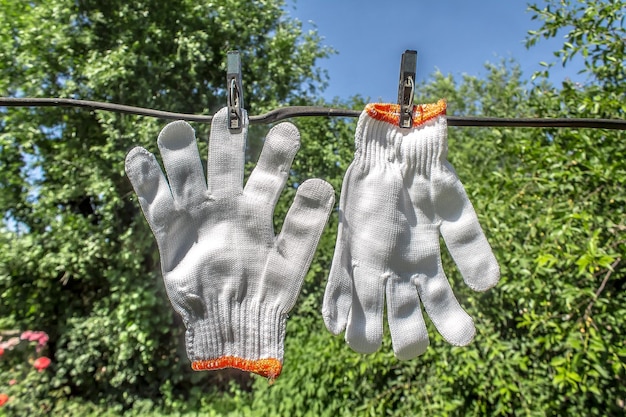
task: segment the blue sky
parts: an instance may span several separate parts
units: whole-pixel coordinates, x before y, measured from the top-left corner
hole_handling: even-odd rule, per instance
[[[526,1],[518,0],[288,0],[287,12],[303,22],[305,30],[316,28],[324,39],[323,44],[333,47],[339,53],[319,63],[329,74],[329,86],[323,96],[328,99],[336,97],[345,99],[358,94],[373,101],[396,102],[401,53],[408,49],[418,50],[417,80],[423,80],[438,69],[443,73],[458,76],[465,74],[480,76],[485,73],[484,66],[486,62],[498,63],[501,59],[514,58],[520,63],[524,77],[529,79],[534,71],[541,69],[539,62],[556,62],[552,53],[562,45],[562,38],[542,42],[528,50],[524,47],[527,30],[538,28],[539,22],[531,20]],[[558,85],[565,77],[581,82],[585,77],[575,74],[580,67],[563,69],[558,62],[552,70],[551,81]]]

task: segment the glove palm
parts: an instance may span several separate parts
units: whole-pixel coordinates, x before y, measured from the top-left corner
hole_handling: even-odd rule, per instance
[[[295,200],[286,217],[280,234],[275,237],[272,220],[275,204],[286,181],[291,163],[299,146],[299,135],[296,127],[286,122],[273,128],[268,135],[258,163],[244,189],[243,176],[247,121],[240,133],[231,133],[227,126],[227,112],[224,108],[214,116],[210,137],[207,180],[205,180],[193,129],[185,122],[174,122],[165,127],[159,136],[158,143],[169,182],[161,170],[154,156],[141,147],[131,150],[126,159],[126,170],[139,199],[143,211],[157,241],[166,291],[175,311],[180,314],[186,327],[186,349],[195,370],[235,367],[275,379],[281,371],[284,349],[283,344],[287,314],[293,307],[322,231],[333,205],[334,193],[330,185],[321,180],[306,180],[298,189]]]
[[[382,322],[385,296],[389,324],[395,355],[401,359],[409,359],[423,353],[429,344],[420,301],[442,336],[453,345],[467,345],[473,338],[475,331],[472,319],[460,306],[443,271],[439,246],[440,233],[468,285],[475,290],[483,291],[495,285],[499,278],[499,268],[479,224],[473,208],[455,172],[446,159],[447,154],[445,102],[421,106],[421,112],[415,114],[416,125],[410,130],[397,127],[398,109],[383,105],[368,105],[357,125],[355,159],[349,167],[343,182],[340,205],[340,225],[334,258],[324,299],[323,314],[328,329],[336,335],[345,329],[347,343],[358,352],[371,353],[379,349],[382,338]]]

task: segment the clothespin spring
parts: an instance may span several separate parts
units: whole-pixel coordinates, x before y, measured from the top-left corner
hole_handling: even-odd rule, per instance
[[[229,130],[238,130],[242,128],[243,122],[243,96],[242,85],[241,62],[239,51],[229,51],[227,54],[227,102],[229,118]]]
[[[410,128],[413,124],[413,107],[415,88],[415,83],[417,60],[417,51],[411,50],[406,50],[402,55],[400,73],[400,77],[398,91],[398,103],[400,107],[399,126],[403,128]]]

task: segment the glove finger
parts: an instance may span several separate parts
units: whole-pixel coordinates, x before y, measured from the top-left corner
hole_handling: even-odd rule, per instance
[[[352,260],[348,251],[344,248],[343,235],[343,228],[340,222],[334,254],[327,284],[324,295],[322,313],[325,324],[327,328],[332,334],[337,335],[345,330],[352,302]]]
[[[219,196],[241,194],[243,187],[243,181],[245,158],[245,150],[248,125],[248,117],[246,112],[243,113],[243,125],[241,130],[235,133],[231,132],[228,126],[228,108],[223,108],[214,115],[211,126],[207,169],[208,189],[210,195]]]
[[[286,216],[281,232],[276,239],[275,250],[270,252],[266,266],[263,282],[259,292],[261,299],[268,297],[277,298],[286,311],[290,311],[294,305],[316,249],[320,237],[334,204],[334,191],[331,185],[321,179],[310,179],[301,184],[297,191],[295,199]]]
[[[296,127],[290,123],[281,123],[271,129],[267,136],[260,156],[257,164],[250,176],[245,187],[244,193],[258,199],[271,206],[274,207],[287,180],[290,168],[296,153],[300,145],[300,136]]]
[[[475,330],[472,318],[461,308],[443,271],[438,253],[436,257],[430,257],[428,264],[422,271],[427,272],[414,275],[413,280],[428,315],[443,338],[450,343],[457,346],[464,346],[470,343],[474,336]]]
[[[406,360],[411,359],[423,354],[426,350],[429,344],[429,339],[421,308],[417,289],[409,279],[395,275],[388,280],[386,288],[387,302],[387,312],[388,320],[395,356],[401,360]]]
[[[193,128],[187,123],[183,121],[177,121],[169,124],[161,131],[157,141],[175,201],[182,207],[192,207],[197,206],[206,199],[206,184]]]
[[[433,184],[435,208],[442,221],[441,226],[441,233],[448,249],[459,269],[467,285],[475,291],[484,291],[496,285],[500,277],[499,267],[496,259],[478,221],[475,211],[462,185],[451,166],[447,166],[449,171],[445,176],[433,180]]]
[[[357,352],[366,354],[376,352],[380,347],[382,342],[385,283],[386,274],[381,271],[357,264],[353,266],[354,288],[354,295],[345,335],[346,341],[351,348]]]
[[[143,212],[154,234],[163,229],[171,215],[174,209],[174,201],[169,187],[161,168],[153,154],[141,147],[134,147],[127,155],[125,161],[125,169],[128,177],[138,197],[139,202]]]

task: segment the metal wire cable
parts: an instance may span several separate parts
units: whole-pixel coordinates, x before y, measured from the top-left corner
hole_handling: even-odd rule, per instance
[[[185,120],[193,122],[210,123],[213,116],[178,113],[110,103],[85,100],[58,98],[22,98],[0,97],[0,107],[74,107],[137,115],[165,119]],[[569,128],[590,128],[620,130],[626,130],[626,120],[618,119],[572,118],[508,118],[461,116],[447,116],[448,126],[479,127],[546,127]],[[336,117],[358,117],[362,111],[337,108],[330,108],[318,106],[290,106],[276,109],[260,115],[250,116],[249,120],[251,124],[267,124],[290,118],[315,116]]]

